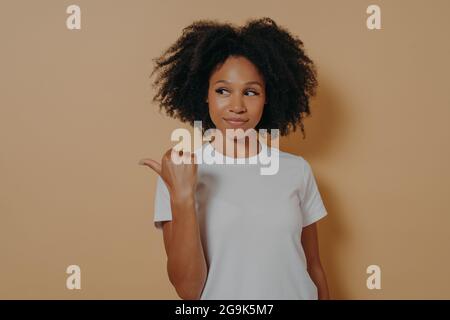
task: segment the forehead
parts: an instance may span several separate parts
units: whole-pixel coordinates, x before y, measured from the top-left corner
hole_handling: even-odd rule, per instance
[[[240,56],[237,57],[233,56],[229,56],[222,65],[217,66],[217,67],[212,74],[210,80],[213,83],[219,80],[225,80],[231,82],[241,83],[245,83],[251,81],[258,81],[264,84],[264,80],[258,69],[251,61],[244,57]]]

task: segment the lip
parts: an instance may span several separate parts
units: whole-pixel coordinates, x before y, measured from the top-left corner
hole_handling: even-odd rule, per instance
[[[233,118],[229,117],[231,118],[223,118],[226,122],[234,126],[238,126],[243,124],[249,121],[248,120],[248,119],[237,118]]]

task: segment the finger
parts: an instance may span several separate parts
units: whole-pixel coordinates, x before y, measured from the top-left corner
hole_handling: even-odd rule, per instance
[[[182,157],[185,164],[194,164],[195,159],[195,155],[194,153],[186,152],[184,152]]]
[[[186,157],[187,151],[179,150],[172,148],[171,150],[170,159],[173,164],[179,165],[185,163],[186,163]]]
[[[152,159],[143,159],[139,161],[140,166],[141,165],[145,165],[149,167],[154,170],[157,174],[161,175],[161,164],[156,161]]]

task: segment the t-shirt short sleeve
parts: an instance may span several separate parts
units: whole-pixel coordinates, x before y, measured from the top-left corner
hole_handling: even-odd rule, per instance
[[[155,196],[154,205],[154,224],[157,229],[162,229],[162,221],[171,221],[172,217],[170,201],[170,195],[166,185],[163,180],[159,175],[157,180]]]
[[[303,217],[303,228],[319,220],[327,215],[327,212],[323,202],[310,164],[306,160],[302,158],[303,162],[303,183],[300,189],[300,206]]]

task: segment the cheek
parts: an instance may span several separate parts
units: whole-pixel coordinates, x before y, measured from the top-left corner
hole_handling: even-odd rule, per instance
[[[258,121],[262,116],[265,105],[264,104],[264,100],[255,100],[248,104],[248,110],[250,114],[251,112],[251,117]]]
[[[228,104],[227,100],[225,98],[221,98],[213,97],[209,99],[209,103],[208,106],[211,117],[214,116],[220,116],[220,115],[226,108]]]
[[[213,106],[214,109],[217,110],[222,110],[226,108],[229,104],[230,103],[229,100],[231,100],[227,97],[220,97],[216,96],[214,97],[213,97],[211,101],[210,101]]]
[[[225,110],[226,104],[223,103],[223,101],[219,101],[219,99],[213,98],[209,100],[208,107],[209,111],[209,115],[212,121],[217,128],[220,128],[222,125],[221,121],[224,110]]]

